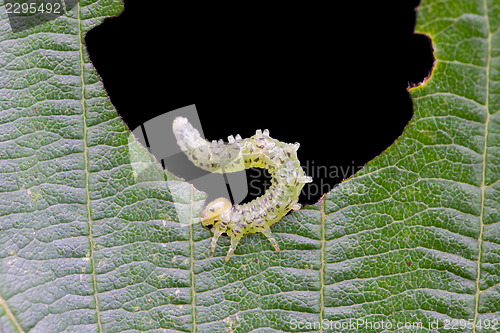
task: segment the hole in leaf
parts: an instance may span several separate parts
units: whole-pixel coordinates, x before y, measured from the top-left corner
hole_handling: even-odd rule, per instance
[[[155,4],[155,8],[127,0],[122,16],[109,19],[88,33],[86,41],[91,60],[102,78],[112,102],[130,129],[166,112],[192,104],[196,105],[206,138],[212,140],[238,134],[245,138],[254,134],[256,129],[269,129],[271,137],[287,143],[299,142],[298,158],[313,178],[313,183],[305,185],[300,201],[304,204],[317,202],[321,196],[385,150],[400,136],[413,114],[412,102],[407,89],[423,81],[431,72],[433,61],[431,44],[428,37],[414,33],[415,9],[420,1],[382,2],[361,5],[357,2],[336,3],[334,11],[318,6],[282,7],[251,10],[243,7],[229,18],[212,5],[206,8],[178,8],[167,2]]]

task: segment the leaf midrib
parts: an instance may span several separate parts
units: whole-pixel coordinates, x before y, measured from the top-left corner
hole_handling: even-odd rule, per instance
[[[196,311],[196,292],[195,285],[194,256],[194,247],[193,232],[194,234],[193,226],[194,222],[193,213],[193,205],[194,199],[193,201],[194,188],[192,184],[190,187],[190,222],[189,220],[190,226],[190,257],[191,291],[191,295],[192,301],[191,299],[193,329],[192,332],[195,333],[197,332]]]
[[[322,196],[321,215],[322,226],[321,233],[321,254],[320,261],[321,259],[320,272],[320,281],[321,285],[320,294],[320,312],[319,316],[320,318],[320,322],[323,323],[324,317],[324,307],[325,309],[324,300],[324,291],[325,287],[324,282],[325,258],[325,247],[326,243],[325,234],[326,216],[325,211],[325,198],[326,194]],[[320,333],[324,332],[323,331],[323,325],[321,324],[320,327]]]
[[[85,78],[84,48],[84,44],[82,43],[83,35],[81,24],[81,9],[79,1],[77,1],[78,23],[78,34],[80,51],[81,89],[83,125],[84,157],[85,176],[86,180],[85,185],[87,213],[88,214],[90,258],[92,274],[92,280],[94,292],[94,297],[97,321],[98,329],[99,332],[103,332],[100,315],[97,285],[97,278],[95,268],[96,268],[94,254],[94,247],[93,230],[91,210],[90,186],[89,181],[90,176],[89,167],[89,161],[87,139],[87,131],[86,104],[85,95],[86,91],[85,86]]]
[[[17,319],[11,310],[8,304],[2,296],[0,296],[0,305],[4,310],[6,313],[6,314],[10,319],[14,325],[20,333],[25,333]]]
[[[486,186],[485,182],[486,178],[486,160],[488,145],[488,132],[490,116],[489,107],[489,92],[490,86],[489,77],[491,61],[491,49],[492,35],[490,29],[487,0],[483,0],[484,16],[485,17],[486,29],[488,36],[487,40],[488,48],[486,66],[486,94],[485,103],[486,117],[484,125],[484,139],[482,172],[481,193],[480,228],[478,238],[478,249],[477,268],[476,287],[475,302],[474,317],[472,331],[476,333],[476,326],[479,313],[478,311],[479,305],[479,297],[481,292],[480,287],[481,268],[482,250],[482,238],[484,226],[485,192]]]

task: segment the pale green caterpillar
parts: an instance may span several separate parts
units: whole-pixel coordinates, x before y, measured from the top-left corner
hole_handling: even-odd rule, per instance
[[[289,144],[270,138],[268,130],[257,130],[255,135],[247,139],[242,139],[238,134],[236,137],[230,136],[226,145],[222,140],[209,142],[202,138],[197,130],[190,124],[186,118],[179,117],[174,120],[173,128],[178,144],[182,150],[194,164],[203,169],[211,172],[226,173],[241,171],[250,168],[266,168],[272,176],[272,184],[264,195],[248,203],[234,206],[225,198],[216,199],[207,205],[201,216],[201,221],[204,226],[210,227],[214,235],[211,242],[211,251],[214,252],[218,238],[225,233],[231,238],[231,245],[226,257],[226,263],[232,255],[239,241],[246,234],[260,232],[266,236],[278,252],[280,251],[278,244],[270,230],[270,226],[276,223],[291,210],[298,210],[301,206],[298,202],[298,198],[305,183],[311,182],[313,178],[306,176],[297,158],[297,151],[299,144]]]

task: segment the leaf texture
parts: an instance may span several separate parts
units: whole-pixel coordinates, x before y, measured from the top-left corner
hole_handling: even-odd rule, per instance
[[[163,170],[143,146],[130,140],[129,130],[118,116],[110,102],[84,48],[84,34],[106,17],[120,13],[123,5],[120,1],[82,1],[67,14],[47,23],[16,33],[9,28],[5,5],[0,6],[1,29],[0,42],[1,75],[0,128],[0,332],[101,332],[152,331],[162,326],[190,332],[192,325],[191,230],[179,224],[179,214],[191,215],[195,206],[200,210],[205,196],[186,183],[173,180],[165,183]],[[142,165],[144,182],[134,176],[134,163]]]
[[[499,218],[500,200],[500,111],[500,3],[496,1],[423,1],[418,9],[417,30],[430,36],[433,42],[436,61],[431,77],[421,85],[411,90],[414,106],[414,116],[401,137],[386,151],[353,177],[325,197],[325,254],[324,317],[334,321],[356,320],[370,322],[389,321],[395,324],[416,323],[408,331],[437,331],[496,332],[500,325],[491,325],[490,321],[500,319],[500,222]],[[363,326],[365,332],[373,331]]]

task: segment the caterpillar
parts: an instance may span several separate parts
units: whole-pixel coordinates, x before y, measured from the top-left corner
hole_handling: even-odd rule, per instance
[[[277,252],[281,251],[270,229],[272,225],[276,223],[291,210],[297,210],[301,208],[298,199],[304,184],[311,182],[313,178],[306,176],[297,158],[298,143],[292,144],[284,143],[270,137],[267,129],[263,131],[257,130],[255,135],[247,139],[242,139],[240,135],[228,137],[228,144],[221,140],[209,142],[202,138],[197,130],[183,117],[177,117],[173,123],[173,129],[177,142],[181,149],[195,165],[210,172],[225,173],[235,172],[250,168],[265,168],[272,175],[271,186],[263,195],[247,203],[239,205],[232,205],[230,201],[225,198],[219,198],[209,203],[201,213],[201,223],[212,231],[213,235],[210,246],[212,253],[215,252],[216,244],[221,235],[226,234],[231,238],[231,244],[226,256],[225,261],[229,260],[234,253],[236,246],[244,235],[259,232],[266,236]]]

